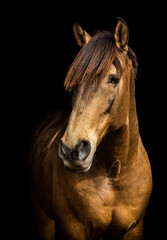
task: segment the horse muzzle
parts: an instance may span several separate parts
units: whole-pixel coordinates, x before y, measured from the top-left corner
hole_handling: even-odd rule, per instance
[[[59,157],[63,160],[64,166],[69,170],[79,173],[87,172],[91,166],[92,160],[93,159],[89,158],[89,155],[91,151],[91,145],[89,141],[87,140],[83,140],[78,143],[72,148],[68,148],[63,142],[64,141],[60,141],[58,153]]]

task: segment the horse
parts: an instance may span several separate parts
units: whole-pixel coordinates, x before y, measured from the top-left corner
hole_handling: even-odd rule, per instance
[[[63,112],[53,113],[44,120],[38,128],[33,139],[29,164],[30,197],[33,205],[38,238],[47,240],[60,239],[82,240],[123,239],[143,239],[143,220],[149,201],[152,189],[152,176],[150,162],[139,133],[135,94],[135,81],[137,74],[138,62],[135,54],[128,44],[129,32],[126,22],[119,17],[113,32],[99,30],[92,37],[83,29],[79,23],[74,23],[73,30],[76,41],[81,48],[70,67],[65,78],[64,85],[66,90],[72,93],[71,113]]]

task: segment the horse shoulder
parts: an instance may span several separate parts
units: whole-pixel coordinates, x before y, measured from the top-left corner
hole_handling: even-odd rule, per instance
[[[147,202],[147,196],[149,200],[149,198],[151,193],[152,185],[152,177],[150,164],[148,156],[146,151],[144,147],[140,135],[137,149],[136,154],[132,157],[132,161],[126,172],[126,184],[127,182],[126,188],[126,192],[128,189],[129,195],[134,201],[135,199],[134,203],[139,204],[140,206],[141,202]]]
[[[152,189],[152,176],[151,167],[150,163],[149,158],[145,149],[142,142],[141,137],[139,138],[138,155],[138,161],[140,164],[140,170],[139,172],[140,176],[139,176],[143,190],[143,196],[145,196],[148,202]]]
[[[133,162],[129,167],[129,169],[126,168],[126,173],[115,182],[115,194],[116,198],[115,205],[113,211],[113,226],[118,225],[126,232],[128,230],[132,223],[136,223],[141,220],[148,204],[152,188],[151,168],[150,167],[149,159],[140,137],[139,138],[139,143],[138,148],[134,157]]]
[[[35,134],[30,155],[29,166],[30,191],[32,197],[39,204],[42,209],[50,215],[53,210],[53,171],[55,162],[58,160],[58,144],[64,132],[63,132],[66,126],[66,120],[67,122],[66,114],[62,113],[55,113],[50,116],[44,120],[37,130]]]

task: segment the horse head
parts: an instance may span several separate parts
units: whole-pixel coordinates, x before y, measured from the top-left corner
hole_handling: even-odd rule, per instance
[[[128,121],[128,117],[130,98],[130,80],[135,78],[134,77],[137,65],[135,54],[128,45],[129,33],[127,25],[122,19],[119,18],[114,33],[106,31],[98,31],[92,38],[78,23],[73,26],[74,35],[81,49],[70,67],[65,80],[65,86],[66,90],[72,91],[72,110],[67,127],[59,145],[59,156],[63,161],[65,167],[71,171],[80,172],[87,172],[91,167],[94,155],[98,145],[106,134],[110,131],[115,131]]]

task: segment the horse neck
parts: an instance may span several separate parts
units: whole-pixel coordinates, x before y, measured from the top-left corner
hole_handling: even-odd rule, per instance
[[[107,162],[104,163],[107,165],[107,170],[114,161],[119,160],[120,160],[122,164],[127,165],[132,163],[130,162],[134,159],[133,157],[137,152],[138,147],[139,135],[139,131],[137,115],[136,109],[135,90],[135,85],[134,78],[132,78],[130,82],[130,100],[129,111],[127,115],[127,118],[123,126],[117,130],[116,131],[112,131],[107,134],[101,143],[99,147],[99,154],[100,158],[104,159],[105,158]]]

